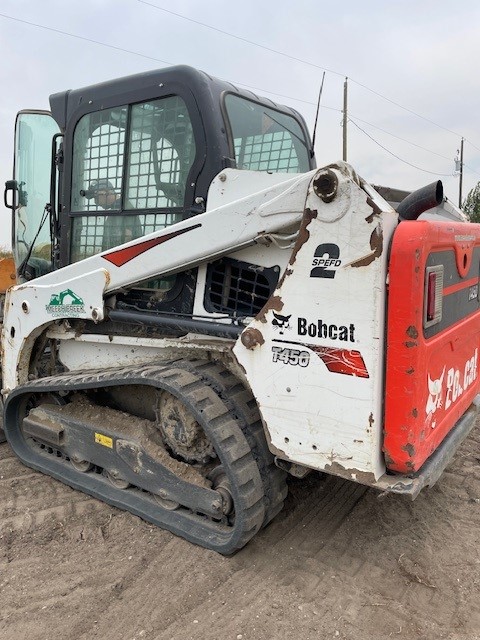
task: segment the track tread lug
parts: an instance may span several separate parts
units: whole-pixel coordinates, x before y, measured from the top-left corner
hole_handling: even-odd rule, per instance
[[[217,391],[208,384],[191,363],[186,368],[184,360],[171,362],[159,366],[129,367],[123,369],[62,375],[35,380],[16,390],[9,398],[14,398],[12,413],[21,402],[21,395],[71,389],[76,390],[126,384],[148,384],[178,396],[197,417],[211,439],[234,486],[235,522],[225,533],[221,530],[212,534],[203,532],[201,518],[197,526],[194,521],[178,512],[167,512],[159,506],[155,505],[157,517],[122,503],[122,491],[109,487],[109,495],[117,491],[119,499],[108,498],[102,491],[105,483],[95,489],[82,485],[77,472],[71,470],[70,476],[50,470],[50,474],[65,482],[118,506],[123,507],[193,542],[227,555],[231,555],[244,546],[261,527],[264,520],[265,512],[261,475],[241,426]],[[22,458],[22,447],[18,448],[19,440],[24,444],[23,453],[27,453],[24,463],[45,472],[49,472],[41,456],[32,461],[31,456],[32,450],[20,436],[19,430],[12,426],[12,431],[16,436],[18,456]],[[212,369],[211,363],[198,360],[205,369]],[[54,459],[58,458],[54,451]]]
[[[268,448],[256,401],[252,394],[238,379],[234,374],[221,364],[210,361],[195,361],[189,360],[182,363],[182,367],[196,370],[210,382],[216,383],[218,392],[232,412],[242,424],[242,430],[246,437],[260,472],[264,488],[265,518],[263,525],[266,526],[281,510],[288,491],[286,480],[287,474],[275,465],[273,456]]]

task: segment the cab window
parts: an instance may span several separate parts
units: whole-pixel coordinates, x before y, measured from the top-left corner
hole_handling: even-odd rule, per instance
[[[297,173],[309,171],[309,148],[303,131],[297,120],[290,116],[233,94],[226,94],[225,99],[225,106],[229,121],[233,139],[233,146],[237,168],[261,171]]]
[[[74,262],[170,225],[182,219],[188,177],[196,152],[193,130],[187,108],[183,100],[176,95],[151,101],[87,114],[78,122],[74,135],[71,207],[73,222],[71,261]]]

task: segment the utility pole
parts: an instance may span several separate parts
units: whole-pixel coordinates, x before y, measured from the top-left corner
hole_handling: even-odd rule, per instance
[[[343,161],[347,162],[347,119],[348,121],[347,112],[347,107],[348,85],[348,78],[346,77],[344,82],[343,103]]]
[[[462,197],[463,175],[463,156],[464,142],[464,138],[462,137],[461,141],[460,154],[459,185],[459,208],[461,208],[462,204]]]

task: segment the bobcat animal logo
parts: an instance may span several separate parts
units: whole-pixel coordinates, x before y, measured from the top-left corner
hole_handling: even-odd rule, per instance
[[[428,382],[429,396],[427,402],[426,408],[426,412],[427,416],[432,414],[436,412],[436,410],[442,406],[442,389],[443,381],[445,373],[445,367],[444,367],[441,375],[438,379],[432,380],[428,373]]]
[[[280,335],[284,334],[285,329],[291,329],[290,321],[291,315],[285,316],[278,314],[273,311],[274,318],[272,321],[272,325],[275,330],[279,330]]]

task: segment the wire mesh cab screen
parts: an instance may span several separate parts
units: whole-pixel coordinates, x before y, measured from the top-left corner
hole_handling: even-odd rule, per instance
[[[293,117],[260,104],[232,94],[226,94],[225,99],[225,106],[229,121],[233,138],[233,144],[237,168],[242,169],[277,172],[299,173],[308,171],[310,167],[308,146],[303,130],[299,124]]]
[[[81,118],[75,130],[74,138],[71,207],[71,212],[85,212],[85,215],[74,215],[70,261],[74,262],[168,226],[180,220],[185,198],[187,179],[194,160],[196,151],[192,125],[186,105],[178,95],[136,104],[117,107],[87,114]]]

